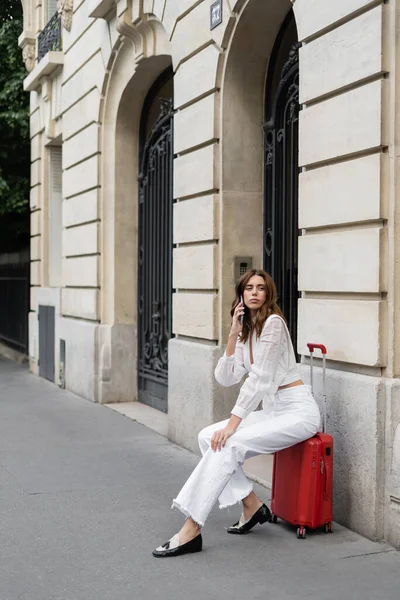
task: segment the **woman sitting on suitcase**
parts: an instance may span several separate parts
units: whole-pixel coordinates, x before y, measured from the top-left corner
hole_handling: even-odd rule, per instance
[[[183,528],[165,544],[152,552],[155,557],[171,557],[202,550],[201,529],[218,498],[221,509],[242,502],[243,512],[238,522],[227,529],[230,534],[247,534],[256,524],[270,521],[271,513],[252,490],[252,485],[245,476],[242,465],[247,458],[262,454],[271,454],[303,441],[315,435],[320,426],[320,413],[309,386],[304,385],[300,377],[292,344],[285,320],[277,304],[277,292],[272,278],[263,270],[250,270],[243,275],[236,285],[236,295],[231,313],[232,323],[225,352],[215,368],[215,379],[223,386],[229,386],[239,383],[245,374],[249,375],[242,387],[229,419],[204,428],[199,435],[199,444],[203,457],[173,502],[173,506],[179,509],[187,518]],[[273,409],[268,408],[268,398],[273,395]],[[262,400],[264,410],[256,410]]]

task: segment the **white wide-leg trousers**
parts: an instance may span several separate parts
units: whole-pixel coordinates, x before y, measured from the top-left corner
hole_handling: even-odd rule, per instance
[[[213,452],[210,447],[212,436],[215,431],[224,428],[228,420],[216,423],[202,430],[199,435],[199,444],[203,457],[182,488],[172,505],[180,510],[185,516],[190,517],[199,525],[203,526],[210,512],[219,497],[220,508],[225,508],[239,502],[252,491],[252,485],[246,477],[242,466],[245,459],[262,454],[270,454],[294,445],[315,435],[320,426],[320,413],[309,386],[301,385],[276,392],[272,413],[265,410],[253,412],[242,421],[234,435],[229,438],[225,446],[221,451]]]

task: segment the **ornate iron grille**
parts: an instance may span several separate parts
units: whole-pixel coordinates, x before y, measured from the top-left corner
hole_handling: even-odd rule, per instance
[[[139,400],[162,411],[167,412],[168,356],[168,342],[172,334],[172,224],[173,146],[172,138],[173,112],[172,100],[163,98],[160,102],[160,114],[147,139],[142,151],[139,181],[139,276],[138,288],[139,300],[138,312],[139,316],[138,331],[138,390]]]
[[[49,51],[62,51],[62,38],[61,31],[62,33],[61,20],[57,11],[50,19],[38,36],[38,58],[39,62]]]
[[[264,222],[264,259],[265,269],[270,273],[277,285],[279,303],[286,318],[295,348],[297,344],[298,269],[298,126],[299,104],[299,72],[298,55],[299,43],[291,46],[288,57],[281,71],[279,81],[267,120],[264,127],[265,137],[265,199]]]

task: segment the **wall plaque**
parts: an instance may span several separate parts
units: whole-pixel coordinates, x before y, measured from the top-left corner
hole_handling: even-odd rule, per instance
[[[216,27],[222,23],[222,11],[223,9],[222,4],[222,0],[216,0],[210,7],[210,29],[212,30]]]

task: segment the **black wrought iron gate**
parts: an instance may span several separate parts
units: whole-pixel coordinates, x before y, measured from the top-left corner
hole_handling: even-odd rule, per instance
[[[158,99],[159,116],[146,138],[141,151],[141,166],[139,180],[139,246],[138,317],[138,397],[140,401],[167,413],[168,355],[168,342],[171,336],[172,317],[172,219],[173,151],[173,107],[171,99]]]
[[[297,34],[293,15],[290,13],[283,26],[272,54],[267,80],[265,118],[265,194],[264,217],[264,267],[272,276],[277,286],[279,303],[288,322],[289,329],[296,349],[297,337],[298,271],[298,123],[299,107],[299,71]]]
[[[22,251],[8,254],[0,254],[0,341],[25,354],[28,354],[28,319],[30,300],[30,267],[29,248]]]

